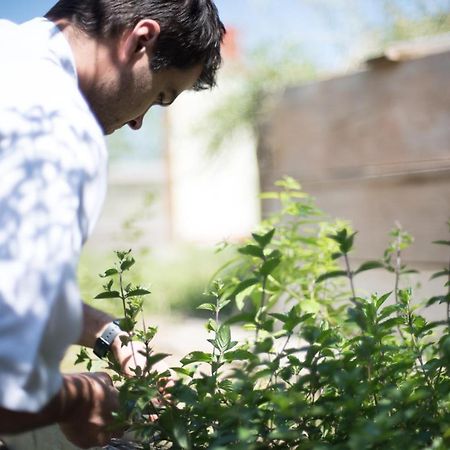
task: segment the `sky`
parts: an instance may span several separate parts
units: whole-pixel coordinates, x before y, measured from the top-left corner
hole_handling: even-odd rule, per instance
[[[225,26],[232,26],[238,30],[239,44],[244,53],[259,46],[278,46],[282,43],[295,44],[302,48],[306,56],[321,66],[335,67],[347,59],[354,59],[369,45],[370,29],[384,26],[382,21],[386,21],[386,8],[387,0],[215,0]],[[53,4],[54,0],[0,0],[0,17],[19,22],[44,14]],[[450,0],[388,0],[399,6],[405,13],[412,16],[419,15],[424,7],[450,11]]]

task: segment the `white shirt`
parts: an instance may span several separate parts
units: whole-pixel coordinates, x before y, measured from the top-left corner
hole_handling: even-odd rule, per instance
[[[78,88],[75,64],[69,44],[55,25],[42,17],[18,26],[0,19],[0,315],[0,406],[8,409],[34,412],[39,410],[60,390],[62,379],[58,367],[68,346],[78,340],[81,331],[82,305],[76,279],[76,268],[81,248],[96,222],[105,196],[107,155],[102,131]]]

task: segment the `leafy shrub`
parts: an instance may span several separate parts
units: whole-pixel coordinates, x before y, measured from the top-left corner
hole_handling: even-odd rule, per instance
[[[400,279],[411,271],[402,262],[401,253],[411,242],[410,236],[401,229],[394,230],[391,243],[380,261],[368,261],[353,269],[349,257],[356,236],[347,224],[327,221],[293,179],[287,178],[278,183],[282,190],[264,196],[281,202],[280,212],[269,218],[247,243],[237,249],[237,257],[221,271],[222,279],[213,281],[208,297],[215,299],[199,307],[212,313],[206,325],[210,333],[211,352],[194,351],[184,357],[179,367],[171,368],[177,375],[173,383],[166,384],[169,371],[159,373],[151,368],[137,370],[134,378],[124,379],[117,373],[122,404],[117,420],[136,433],[143,448],[204,449],[382,449],[444,449],[450,447],[450,402],[449,267],[433,275],[445,279],[445,294],[429,299],[428,304],[447,303],[447,316],[440,322],[428,322],[412,303],[413,289],[400,287]],[[126,273],[135,261],[129,252],[118,252],[118,264],[104,273],[107,282],[99,298],[112,297],[122,299],[125,317],[121,323],[131,338],[145,341],[149,366],[165,357],[150,351],[155,328],[136,329],[137,317],[142,308],[142,296],[149,292],[125,282]],[[355,288],[355,279],[360,272],[382,268],[393,273],[395,281],[392,292],[360,297]],[[243,326],[248,332],[248,339],[239,342],[232,339],[235,326]],[[235,313],[223,319],[221,312],[231,302],[235,307]],[[437,241],[442,245],[449,245],[450,241]]]

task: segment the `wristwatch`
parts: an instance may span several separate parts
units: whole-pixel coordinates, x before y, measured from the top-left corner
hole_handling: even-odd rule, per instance
[[[120,321],[115,319],[113,322],[109,323],[104,331],[101,336],[96,339],[93,350],[94,354],[100,358],[104,358],[111,349],[111,345],[114,340],[118,334],[122,331],[119,325]]]

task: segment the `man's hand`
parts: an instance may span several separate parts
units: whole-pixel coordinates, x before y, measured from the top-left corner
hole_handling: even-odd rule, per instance
[[[113,387],[110,377],[104,373],[87,373],[63,375],[63,384],[60,390],[50,402],[41,410],[37,412],[14,411],[0,408],[0,432],[5,435],[19,433],[56,423],[58,423],[69,441],[82,448],[88,448],[94,446],[102,446],[108,443],[112,437],[118,437],[122,435],[122,430],[114,430],[112,413],[118,409],[118,391]]]
[[[111,345],[111,350],[114,358],[119,364],[124,375],[128,377],[136,376],[136,367],[140,367],[141,371],[143,372],[147,365],[147,359],[146,355],[147,349],[144,343],[139,341],[130,341],[124,346],[122,342],[121,337],[125,338],[125,342],[130,339],[128,337],[125,333],[117,336]]]
[[[64,375],[64,389],[67,400],[67,405],[62,405],[68,407],[75,400],[74,404],[59,424],[62,431],[70,442],[82,448],[105,445],[114,437],[119,437],[123,434],[122,430],[114,430],[112,413],[118,410],[118,392],[114,387],[110,377],[106,373],[99,372],[82,374]]]

